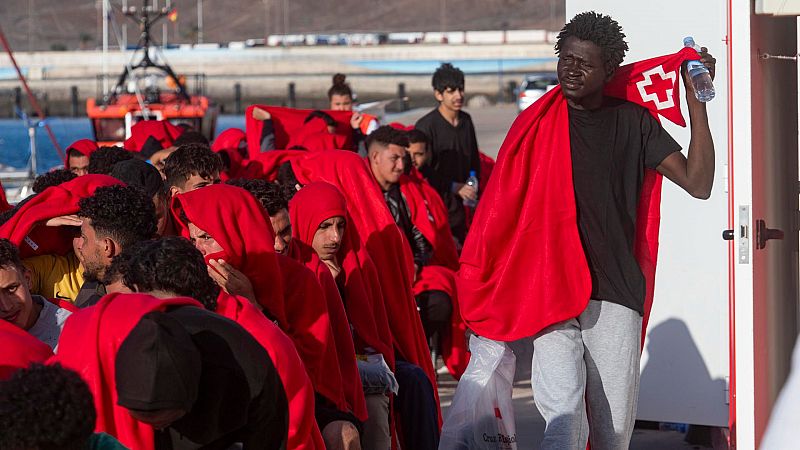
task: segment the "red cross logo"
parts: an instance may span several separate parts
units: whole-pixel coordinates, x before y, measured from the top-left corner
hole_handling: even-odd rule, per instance
[[[662,64],[642,73],[644,79],[636,83],[637,89],[644,103],[652,100],[657,110],[661,110],[671,108],[675,106],[674,97],[674,84],[677,78],[677,71],[665,73]],[[659,93],[663,93],[665,100],[661,102]],[[658,79],[654,80],[654,75],[658,75]]]

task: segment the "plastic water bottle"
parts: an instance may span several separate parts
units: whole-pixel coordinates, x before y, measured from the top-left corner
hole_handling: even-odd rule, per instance
[[[705,65],[698,60],[692,60],[687,63],[687,69],[694,88],[696,98],[701,102],[707,102],[711,100],[715,97],[715,91],[711,77],[709,72]],[[692,37],[686,37],[684,40],[684,46],[693,48],[700,52],[700,47],[696,45]]]
[[[470,171],[469,177],[467,179],[465,184],[474,188],[477,194],[479,187],[479,182],[475,171]],[[464,205],[473,208],[477,207],[477,200],[464,199],[463,202]]]

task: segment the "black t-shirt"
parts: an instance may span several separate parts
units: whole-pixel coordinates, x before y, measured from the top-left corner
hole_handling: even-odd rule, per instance
[[[646,109],[636,104],[607,97],[600,109],[589,111],[569,108],[569,125],[574,185],[580,234],[590,269],[592,281],[592,298],[620,304],[643,314],[646,281],[634,256],[634,244],[638,202],[646,168],[654,169],[669,155],[682,149]]]
[[[466,234],[466,220],[461,197],[451,191],[452,182],[465,183],[470,171],[475,171],[476,175],[480,175],[480,160],[476,135],[470,115],[459,110],[458,126],[454,126],[442,116],[438,109],[434,109],[417,121],[415,127],[425,133],[431,140],[431,157],[430,167],[424,172],[429,182],[440,194],[448,211],[451,227],[454,236],[462,242]]]
[[[164,430],[156,433],[156,448],[173,450],[198,448],[223,450],[238,442],[243,443],[243,449],[280,449],[285,443],[288,433],[288,403],[284,388],[273,362],[264,348],[243,328],[234,321],[202,309],[193,307],[179,307],[166,313],[178,320],[188,333],[201,353],[202,363],[198,399],[188,413]]]

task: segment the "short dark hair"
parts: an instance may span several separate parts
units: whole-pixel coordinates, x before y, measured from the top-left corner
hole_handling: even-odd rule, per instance
[[[90,155],[88,169],[89,173],[94,174],[103,174],[107,175],[111,173],[114,165],[119,162],[134,158],[135,157],[134,153],[119,147],[101,147]]]
[[[56,186],[71,180],[77,177],[77,175],[68,169],[57,169],[41,174],[35,178],[32,188],[33,192],[40,193],[49,187]]]
[[[409,142],[406,132],[387,125],[383,125],[378,128],[368,135],[365,145],[368,150],[374,144],[378,144],[384,147],[388,147],[388,145],[392,144],[408,148]]]
[[[79,200],[79,216],[90,219],[97,234],[110,237],[119,243],[124,248],[136,242],[152,238],[157,232],[157,220],[153,200],[142,189],[132,186],[113,185],[97,188],[93,196]]]
[[[6,238],[0,238],[0,268],[15,268],[21,271],[26,271],[25,267],[22,262],[19,253],[18,247]]]
[[[183,145],[192,144],[199,144],[204,145],[208,147],[210,144],[208,139],[201,133],[193,130],[187,129],[174,140],[173,146],[178,147]]]
[[[86,154],[74,148],[69,148],[67,151],[67,158],[72,157],[86,156]]]
[[[564,45],[564,41],[570,37],[575,37],[584,41],[589,41],[601,48],[605,66],[607,71],[616,70],[624,59],[628,46],[624,39],[625,35],[620,25],[609,16],[592,11],[578,13],[563,27],[557,37],[555,52],[559,54]]]
[[[193,175],[198,175],[203,178],[211,177],[215,173],[220,173],[223,169],[222,161],[217,154],[210,150],[208,146],[194,143],[180,146],[171,154],[166,158],[163,170],[166,178],[166,187],[181,186]]]
[[[210,311],[215,311],[220,288],[209,275],[207,266],[201,252],[187,239],[179,237],[166,237],[161,239],[148,241],[135,246],[128,257],[122,276],[125,286],[140,292],[148,292],[159,290],[193,298],[199,301]]]
[[[85,449],[95,427],[96,415],[92,393],[87,385],[77,373],[56,363],[52,365],[34,364],[27,368],[16,371],[11,379],[0,383],[0,422],[4,428],[0,436],[0,448],[17,450],[28,449],[48,449],[71,450]]]
[[[328,91],[328,95],[329,101],[335,95],[347,96],[353,99],[353,94],[349,84],[345,82],[346,78],[346,75],[338,73],[333,76],[333,83]]]
[[[270,216],[274,216],[282,209],[288,209],[288,201],[285,195],[284,188],[276,183],[269,182],[265,180],[255,179],[234,179],[226,182],[226,184],[233,185],[245,189],[256,198],[267,211]]]
[[[420,143],[425,143],[427,147],[430,147],[431,142],[430,139],[426,133],[418,129],[415,128],[410,130],[406,131],[406,136],[408,140],[409,144]]]
[[[338,125],[334,118],[327,113],[323,111],[319,110],[315,110],[308,114],[308,115],[304,120],[304,124],[310,121],[315,118],[319,118],[325,121],[328,126],[332,126],[334,127]]]
[[[463,90],[465,85],[464,73],[459,69],[448,63],[442,63],[434,73],[432,79],[432,86],[435,91],[442,93],[446,91],[449,88],[456,90]]]
[[[284,192],[286,196],[287,201],[291,199],[296,192],[295,185],[301,184],[297,178],[292,166],[291,162],[287,161],[279,166],[276,180],[278,184],[284,188]]]

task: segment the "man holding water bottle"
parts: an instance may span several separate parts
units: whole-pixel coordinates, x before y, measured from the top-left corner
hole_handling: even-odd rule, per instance
[[[698,199],[710,197],[714,174],[714,148],[706,110],[707,94],[696,95],[693,81],[698,69],[682,70],[691,125],[691,136],[687,156],[646,107],[648,99],[659,101],[676,90],[656,94],[642,87],[640,100],[612,98],[606,88],[621,80],[624,87],[636,82],[635,68],[617,73],[628,47],[619,24],[607,16],[590,11],[576,15],[559,33],[556,44],[558,88],[527,109],[512,126],[500,153],[494,175],[502,180],[483,193],[483,199],[462,253],[459,291],[462,315],[476,334],[503,342],[533,335],[532,389],[535,403],[547,423],[541,449],[585,449],[588,439],[593,449],[628,449],[637,411],[643,316],[647,317],[655,268],[655,252],[642,254],[641,247],[657,241],[658,224],[647,228],[659,210],[660,183],[655,170]],[[660,58],[650,73],[675,74],[680,62],[697,56],[688,50]],[[715,59],[702,47],[698,60],[714,76]],[[675,100],[669,107],[679,109]]]

